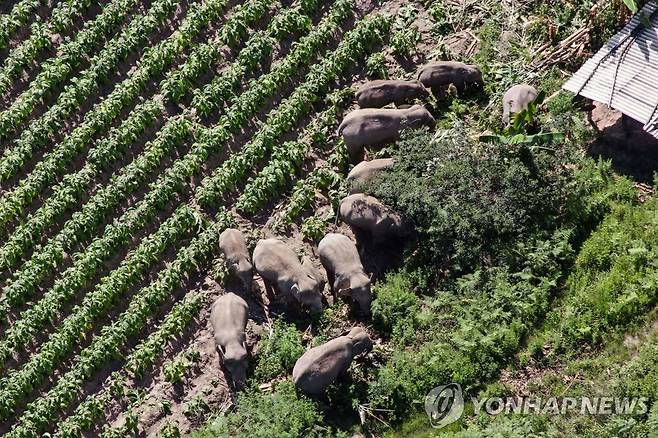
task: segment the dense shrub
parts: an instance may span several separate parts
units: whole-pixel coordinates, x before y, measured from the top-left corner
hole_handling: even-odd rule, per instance
[[[647,311],[658,302],[658,202],[652,200],[643,205],[620,204],[606,218],[598,229],[584,242],[567,283],[566,297],[559,311],[551,314],[549,322],[555,329],[554,344],[561,351],[578,352],[584,343],[591,344],[600,343],[608,333],[621,333],[644,320]]]
[[[377,327],[385,333],[416,342],[411,348],[393,353],[369,388],[370,399],[379,407],[393,410],[392,420],[398,420],[415,411],[429,390],[435,386],[455,381],[473,391],[493,378],[519,348],[529,330],[543,319],[558,288],[574,258],[574,248],[615,204],[628,202],[636,195],[629,180],[614,178],[609,163],[584,159],[574,146],[567,144],[535,150],[477,143],[454,131],[433,136],[425,131],[408,132],[395,151],[396,164],[392,170],[366,184],[365,189],[413,221],[418,233],[418,246],[407,260],[406,270],[378,285],[372,315]],[[420,269],[435,278],[421,287],[405,276]],[[434,320],[418,325],[418,307],[430,310]]]
[[[409,132],[399,144],[395,153],[396,163],[395,167],[367,185],[367,190],[415,222],[419,237],[419,250],[413,260],[414,265],[432,265],[456,273],[471,271],[481,264],[492,265],[499,264],[507,246],[520,236],[531,234],[538,229],[554,227],[565,195],[564,173],[571,173],[560,169],[558,158],[547,154],[538,154],[532,163],[524,162],[523,154],[503,150],[502,146],[473,143],[462,132],[453,132],[439,140],[432,140],[432,134],[423,131]]]
[[[377,284],[374,289],[375,298],[371,306],[373,323],[380,333],[387,335],[392,335],[394,339],[402,340],[414,337],[414,329],[417,323],[416,319],[419,311],[419,300],[413,292],[413,286],[408,276],[401,273],[388,275],[385,282]]]
[[[263,382],[287,373],[291,371],[297,359],[303,354],[304,350],[302,343],[301,335],[294,325],[285,323],[279,319],[274,322],[270,335],[260,341],[258,350],[257,363],[253,378],[258,382]]]
[[[191,434],[189,438],[218,438],[233,437],[256,438],[291,438],[306,437],[310,438],[333,437],[347,437],[347,435],[339,433],[323,425],[323,419],[317,408],[316,403],[305,397],[298,395],[292,382],[288,381],[277,384],[274,393],[266,394],[254,389],[238,394],[235,412],[228,415],[223,415],[211,421],[202,429]]]
[[[430,303],[436,316],[435,320],[419,338],[428,339],[421,345],[409,350],[394,353],[388,363],[379,370],[378,379],[370,385],[370,399],[379,406],[394,411],[393,419],[401,419],[418,408],[418,404],[433,387],[452,382],[458,382],[467,390],[474,388],[493,378],[511,355],[517,350],[524,335],[547,311],[551,295],[555,290],[564,259],[570,257],[569,232],[559,231],[549,240],[518,244],[517,249],[524,252],[526,263],[521,271],[513,272],[501,267],[485,268],[458,278],[449,290],[437,292]]]

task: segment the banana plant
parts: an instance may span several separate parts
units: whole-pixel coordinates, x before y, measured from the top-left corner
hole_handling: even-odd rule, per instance
[[[565,137],[564,133],[554,132],[541,132],[534,134],[528,133],[536,128],[537,121],[536,116],[541,105],[544,101],[546,96],[542,90],[535,99],[528,107],[515,115],[510,125],[504,129],[501,133],[495,134],[487,134],[479,136],[479,141],[489,143],[494,143],[504,145],[526,145],[531,147],[531,149],[536,148],[543,144],[562,141]]]

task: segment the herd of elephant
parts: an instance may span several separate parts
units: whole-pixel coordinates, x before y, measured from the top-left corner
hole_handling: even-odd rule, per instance
[[[398,139],[402,129],[436,125],[434,118],[424,106],[407,104],[429,96],[428,87],[434,94],[452,84],[459,91],[482,84],[482,74],[476,66],[450,61],[440,61],[421,66],[416,81],[394,80],[379,80],[367,82],[355,94],[360,108],[349,113],[339,126],[338,134],[343,136],[351,162],[361,161],[367,148],[386,144]],[[267,294],[272,300],[277,294],[288,296],[305,311],[316,313],[323,310],[323,277],[317,272],[308,258],[300,260],[294,250],[279,238],[260,239],[250,257],[244,235],[238,229],[227,229],[220,236],[219,245],[232,274],[242,282],[245,292],[251,291],[254,268],[263,280]],[[359,162],[346,177],[353,187],[349,195],[340,201],[339,216],[344,223],[371,236],[375,242],[392,237],[401,238],[413,233],[413,227],[380,201],[355,189],[355,182],[363,181],[394,164],[392,157]],[[308,394],[319,396],[348,368],[355,356],[372,350],[372,341],[363,328],[354,326],[349,333],[307,351],[297,361],[293,370],[293,379],[300,390]],[[318,243],[319,258],[326,271],[334,295],[349,299],[357,312],[369,316],[372,297],[370,276],[366,274],[355,243],[344,234],[329,233]],[[217,299],[212,307],[210,318],[217,348],[234,383],[238,387],[245,383],[248,357],[245,332],[248,316],[248,303],[236,293],[226,293]],[[510,115],[525,108],[537,97],[537,90],[522,83],[509,89],[503,99],[503,121],[507,123]],[[392,103],[397,108],[381,108]]]

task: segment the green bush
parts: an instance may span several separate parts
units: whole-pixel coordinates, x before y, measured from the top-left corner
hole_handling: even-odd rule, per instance
[[[253,379],[258,382],[268,381],[274,378],[291,372],[297,359],[303,354],[304,350],[302,343],[301,335],[294,325],[285,323],[279,319],[275,321],[270,335],[260,341],[258,348],[257,364],[253,375]]]
[[[395,154],[396,162],[394,168],[366,184],[364,189],[413,221],[418,232],[418,248],[410,261],[411,266],[434,266],[436,270],[458,274],[472,271],[482,264],[493,265],[510,262],[504,258],[510,245],[522,236],[532,234],[541,229],[552,230],[559,225],[562,206],[567,196],[567,182],[572,172],[561,165],[563,157],[545,153],[536,154],[531,164],[520,154],[516,155],[499,146],[473,143],[464,132],[448,132],[439,140],[433,140],[432,134],[424,131],[410,131],[397,145]]]
[[[278,383],[273,393],[265,394],[256,389],[251,389],[238,395],[234,413],[220,416],[211,421],[203,428],[189,435],[190,438],[218,438],[233,437],[256,438],[297,438],[348,437],[343,433],[339,433],[323,425],[323,419],[317,408],[316,403],[305,397],[297,394],[293,383],[289,381]]]
[[[559,230],[550,240],[518,243],[517,249],[524,252],[525,265],[521,271],[513,272],[501,267],[483,269],[456,279],[450,290],[437,292],[431,305],[436,316],[434,321],[415,335],[425,343],[410,349],[394,353],[390,359],[379,371],[377,378],[369,387],[370,400],[378,407],[393,410],[392,420],[399,420],[416,411],[427,393],[435,386],[457,381],[467,390],[482,386],[496,375],[512,354],[518,350],[525,334],[548,310],[551,295],[555,291],[564,260],[571,256],[569,241],[572,233]]]
[[[380,332],[402,342],[407,339],[414,337],[414,331],[416,324],[416,318],[419,311],[419,300],[413,292],[413,285],[408,276],[402,273],[388,275],[384,283],[378,283],[374,288],[374,299],[371,306],[373,323]]]
[[[567,283],[566,299],[559,314],[554,315],[550,321],[556,325],[555,344],[562,351],[578,352],[584,343],[599,344],[608,333],[621,333],[643,321],[648,310],[658,302],[658,202],[652,200],[643,205],[620,204],[583,245]]]

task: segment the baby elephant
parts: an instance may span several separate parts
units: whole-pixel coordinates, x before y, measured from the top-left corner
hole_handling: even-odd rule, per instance
[[[394,163],[394,158],[383,158],[381,159],[374,159],[370,161],[362,161],[349,172],[346,179],[353,184],[349,194],[360,193],[360,189],[354,187],[354,183],[361,183],[366,181],[371,178],[376,174],[382,171],[393,167]]]
[[[420,105],[416,105],[405,109],[361,109],[353,111],[344,118],[338,129],[338,134],[343,136],[352,162],[358,161],[362,158],[365,146],[380,145],[397,140],[403,128],[418,128],[425,125],[434,128],[436,121],[427,109]]]
[[[237,388],[241,386],[246,382],[247,360],[246,338],[245,332],[248,316],[248,306],[244,299],[231,292],[221,296],[213,303],[210,316],[210,321],[213,327],[215,343],[224,364]]]
[[[219,246],[226,259],[230,270],[234,275],[238,277],[243,284],[245,291],[250,292],[253,274],[252,269],[252,265],[244,236],[242,232],[236,229],[228,228],[221,233],[219,240]]]
[[[434,89],[445,87],[453,84],[460,92],[471,86],[477,86],[482,84],[482,76],[481,72],[477,66],[451,61],[440,61],[427,64],[420,68],[417,75],[418,80],[426,87]]]
[[[379,241],[388,236],[403,237],[410,235],[412,230],[409,225],[402,220],[400,216],[393,212],[386,206],[374,197],[361,194],[352,194],[341,200],[339,207],[339,213],[342,220],[350,226],[369,232],[373,237],[375,241]]]
[[[510,116],[519,113],[528,108],[529,104],[533,102],[537,98],[538,94],[537,90],[533,87],[527,84],[518,84],[507,90],[503,97],[503,123],[506,124],[510,122]]]
[[[372,349],[372,342],[367,333],[361,327],[354,327],[347,335],[338,337],[324,344],[309,350],[298,359],[293,370],[293,379],[297,387],[305,393],[316,396],[322,396],[330,385],[342,374],[347,371],[353,359],[361,353],[369,353]]]
[[[390,103],[394,103],[397,106],[406,103],[412,102],[416,99],[428,98],[429,93],[420,81],[390,80],[375,80],[363,84],[356,93],[356,97],[358,104],[361,108],[380,108]]]
[[[272,285],[275,285],[279,292],[283,294],[290,293],[302,307],[312,312],[322,312],[322,283],[312,267],[307,264],[302,264],[293,250],[280,240],[276,239],[265,239],[258,242],[253,254],[253,259],[256,270],[262,277],[269,294],[272,294]]]
[[[370,306],[372,298],[370,278],[364,271],[356,246],[347,236],[335,233],[329,233],[319,243],[318,250],[321,262],[327,271],[334,291],[339,296],[349,296],[356,303],[363,314],[370,314]]]

